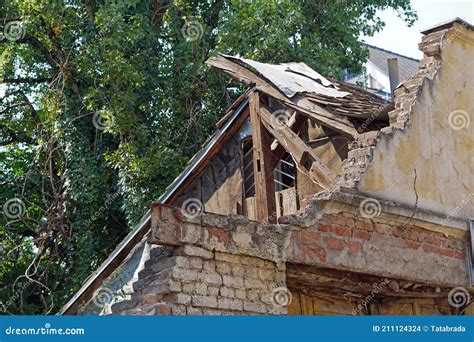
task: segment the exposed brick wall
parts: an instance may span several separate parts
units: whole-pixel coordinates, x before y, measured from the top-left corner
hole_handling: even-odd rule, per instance
[[[212,252],[199,247],[186,245],[175,249],[172,255],[164,257],[159,247],[152,250],[151,259],[146,262],[145,269],[140,272],[139,279],[133,286],[135,292],[130,300],[112,305],[112,314],[119,315],[213,315],[258,314],[286,314],[286,308],[276,305],[272,298],[276,289],[285,286],[285,272],[284,263],[279,268],[275,263],[255,257],[242,256],[219,252]]]
[[[366,171],[373,159],[375,150],[380,139],[386,139],[388,135],[393,135],[395,131],[403,130],[409,122],[412,110],[420,90],[425,82],[432,81],[441,66],[440,56],[443,37],[447,34],[448,30],[443,30],[423,37],[422,41],[419,45],[420,50],[424,52],[424,58],[420,61],[420,65],[415,75],[414,75],[395,89],[395,109],[388,113],[390,121],[390,126],[382,128],[381,131],[375,131],[359,134],[356,140],[349,145],[348,157],[343,162],[342,169],[333,188],[357,188],[361,178]],[[376,119],[378,115],[369,118],[365,121],[367,124]]]
[[[467,244],[466,237],[454,237],[413,225],[400,225],[381,217],[367,219],[360,217],[353,211],[332,212],[323,214],[315,223],[305,227],[294,224],[272,225],[248,220],[239,216],[227,216],[207,213],[191,218],[182,215],[178,208],[157,205],[152,210],[152,230],[147,242],[152,246],[149,256],[133,285],[133,292],[122,301],[114,303],[121,298],[113,298],[112,315],[191,315],[286,314],[287,307],[276,299],[281,289],[286,289],[286,266],[289,261],[293,267],[304,266],[329,268],[361,273],[377,277],[397,279],[448,289],[455,286],[465,286],[468,278],[465,248]]]
[[[465,250],[467,243],[466,238],[447,236],[442,233],[411,225],[402,225],[381,220],[365,219],[349,212],[342,212],[337,214],[325,214],[315,225],[303,229],[293,226],[290,244],[288,250],[288,259],[294,262],[305,264],[318,264],[326,266],[343,266],[366,272],[370,272],[392,276],[404,276],[408,279],[414,279],[432,281],[439,280],[446,283],[463,284],[467,275]],[[452,278],[445,276],[449,273],[453,273]]]

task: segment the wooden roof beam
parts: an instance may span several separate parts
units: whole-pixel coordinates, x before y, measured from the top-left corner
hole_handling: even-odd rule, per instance
[[[246,85],[255,85],[257,90],[278,101],[282,104],[323,125],[353,139],[357,137],[358,133],[355,127],[345,116],[332,113],[299,95],[294,102],[276,89],[268,82],[244,67],[221,56],[209,58],[205,63],[222,71],[234,79]]]
[[[330,188],[334,180],[331,170],[323,163],[310,147],[306,145],[304,141],[294,132],[290,128],[273,117],[268,107],[260,106],[260,112],[261,122],[268,131],[294,159],[302,171],[305,171],[312,180],[321,186],[326,189]]]
[[[276,223],[276,206],[275,189],[272,164],[271,161],[272,154],[270,148],[272,137],[262,124],[261,115],[261,109],[258,92],[255,91],[250,94],[249,98],[250,118],[252,126],[253,164],[256,200],[256,219],[263,222]]]

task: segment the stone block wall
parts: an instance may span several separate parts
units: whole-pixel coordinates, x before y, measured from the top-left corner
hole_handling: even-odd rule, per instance
[[[130,299],[113,304],[111,308],[114,315],[234,315],[239,314],[250,315],[277,315],[286,314],[290,295],[286,289],[285,264],[281,259],[284,248],[283,240],[288,240],[290,230],[275,229],[257,222],[251,222],[234,217],[203,213],[199,218],[184,217],[178,209],[162,206],[155,206],[154,218],[149,242],[155,246],[150,252],[150,259],[145,262],[144,269],[139,272],[138,279],[133,285],[133,292]],[[192,223],[198,219],[199,224]],[[280,230],[281,234],[274,234]]]
[[[164,257],[161,246],[152,250],[150,259],[146,262],[145,267],[139,274],[139,280],[133,284],[134,292],[130,300],[117,303],[112,306],[112,314],[119,315],[213,315],[258,314],[286,314],[286,306],[279,304],[274,297],[279,288],[285,288],[285,272],[284,265],[279,267],[273,262],[250,256],[242,256],[219,252],[212,252],[199,247],[191,246],[184,246],[173,250],[172,254]]]
[[[368,275],[382,279],[403,280],[404,284],[420,284],[446,292],[455,287],[462,286],[468,287],[467,234],[457,236],[418,226],[410,222],[400,223],[383,215],[370,218],[359,217],[358,210],[336,210],[332,207],[312,208],[322,214],[312,224],[303,224],[268,224],[249,220],[241,216],[204,213],[191,217],[184,215],[181,209],[155,204],[152,209],[152,226],[147,242],[151,247],[148,258],[132,285],[133,291],[123,299],[116,296],[110,301],[112,315],[285,315],[291,299],[287,286],[295,286],[288,277],[288,270],[310,268],[339,270],[343,272]],[[311,286],[320,286],[309,274],[307,279],[297,279]]]

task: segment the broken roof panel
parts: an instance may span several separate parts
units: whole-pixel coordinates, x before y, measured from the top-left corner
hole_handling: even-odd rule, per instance
[[[369,118],[380,121],[388,121],[388,111],[393,110],[393,105],[373,94],[363,89],[347,83],[335,80],[330,80],[322,76],[307,65],[303,63],[286,63],[277,65],[258,62],[243,58],[220,54],[220,58],[230,61],[236,65],[244,64],[242,67],[256,75],[249,67],[254,69],[267,81],[277,90],[283,93],[288,98],[294,102],[299,103],[298,99],[308,100],[313,104],[319,106],[319,108],[346,119],[349,117],[359,119],[365,119]],[[213,57],[206,63],[221,70],[226,71],[223,65],[214,63]],[[242,71],[234,70],[238,75],[237,79],[241,82],[241,77],[245,78]],[[247,80],[246,84],[252,83]]]
[[[312,69],[304,63],[294,63],[272,64],[262,63],[248,59],[221,54],[226,58],[239,61],[255,69],[262,76],[274,85],[288,97],[291,98],[297,94],[302,92],[313,93],[336,98],[340,98],[349,95],[350,93],[339,91],[334,84]]]

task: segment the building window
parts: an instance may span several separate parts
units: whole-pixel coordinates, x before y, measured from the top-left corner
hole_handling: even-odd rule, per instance
[[[252,139],[250,138],[242,141],[242,162],[243,186],[244,198],[255,197],[255,184],[253,168],[253,148]]]
[[[275,184],[275,191],[279,191],[294,187],[295,185],[295,177],[296,169],[294,161],[289,153],[285,153],[281,160],[277,164],[273,171],[273,173]],[[251,139],[246,139],[242,141],[242,159],[243,181],[244,198],[255,197],[255,184],[253,166],[253,147]]]
[[[287,189],[295,186],[295,165],[293,160],[290,154],[286,153],[279,162],[273,171],[273,174],[275,182],[275,191],[279,191]]]

